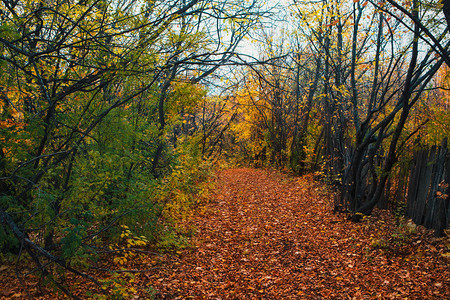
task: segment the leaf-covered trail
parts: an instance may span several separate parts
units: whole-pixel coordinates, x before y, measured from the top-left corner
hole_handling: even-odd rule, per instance
[[[416,233],[406,234],[398,229],[388,214],[380,212],[375,216],[361,223],[353,223],[346,220],[345,216],[331,212],[331,195],[324,188],[323,184],[315,182],[311,176],[292,178],[273,171],[248,169],[234,169],[218,172],[212,200],[203,207],[185,224],[186,228],[197,228],[191,242],[192,246],[174,253],[154,254],[147,252],[127,261],[126,265],[113,264],[113,257],[103,260],[105,269],[129,269],[131,273],[125,271],[115,274],[121,276],[127,299],[450,299],[450,265],[441,255],[448,250],[441,239],[434,239],[431,233],[420,228]],[[26,294],[15,276],[13,266],[0,266],[0,299],[24,299]],[[65,299],[56,295],[48,288],[36,288],[38,278],[30,278],[32,299]],[[70,286],[76,295],[85,295],[86,291],[95,292],[93,283],[80,280]],[[99,279],[112,279],[108,272],[97,272],[94,276]]]
[[[157,291],[157,297],[165,299],[187,298],[228,299],[321,299],[325,298],[348,299],[444,299],[450,296],[449,269],[434,246],[422,245],[420,240],[410,254],[394,255],[373,247],[370,235],[370,224],[364,223],[357,224],[346,221],[344,217],[331,212],[327,193],[309,177],[294,179],[267,170],[233,169],[218,173],[215,193],[211,202],[191,221],[197,229],[193,248],[180,251],[176,257],[168,255],[163,258],[164,262],[156,272],[145,276]],[[375,226],[385,226],[381,223]]]

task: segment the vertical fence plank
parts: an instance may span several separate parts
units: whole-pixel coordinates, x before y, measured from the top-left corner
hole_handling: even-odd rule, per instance
[[[420,174],[421,162],[423,155],[423,151],[419,151],[414,154],[409,181],[408,187],[407,206],[406,213],[407,217],[413,219],[415,210],[416,202],[416,198],[418,187],[418,179]]]
[[[416,210],[414,215],[414,219],[413,219],[416,224],[423,224],[424,220],[424,216],[426,211],[427,199],[432,173],[432,165],[429,164],[435,159],[436,150],[435,146],[430,150],[424,150],[424,154],[420,175],[419,182],[417,182],[418,188],[416,203]]]
[[[438,206],[437,215],[434,222],[433,227],[436,236],[442,236],[444,230],[449,226],[450,218],[450,154],[447,149],[445,164],[445,174],[443,184],[441,184],[440,191],[442,193],[440,197],[437,197],[438,202]]]
[[[432,179],[430,185],[426,214],[424,224],[428,228],[434,228],[435,220],[438,216],[439,202],[439,198],[437,194],[439,188],[439,184],[444,180],[445,174],[444,175],[445,167],[445,163],[447,151],[445,142],[438,148],[436,158],[433,164],[433,170]]]
[[[412,219],[418,225],[424,225],[430,229],[434,229],[437,236],[443,235],[443,230],[449,226],[450,216],[450,153],[449,153],[446,140],[445,139],[440,147],[433,146],[432,148],[419,150],[414,154],[410,172],[409,179],[407,183],[406,216]],[[401,191],[396,191],[396,193],[401,193]],[[401,189],[399,184],[398,189]]]

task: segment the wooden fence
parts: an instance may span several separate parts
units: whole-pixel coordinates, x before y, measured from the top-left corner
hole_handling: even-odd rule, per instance
[[[445,140],[441,146],[428,149],[421,150],[415,153],[412,164],[409,179],[407,194],[406,211],[406,216],[412,219],[416,224],[425,226],[430,229],[434,229],[438,236],[442,235],[444,229],[448,227],[450,219],[450,208],[449,204],[450,200],[450,190],[449,186],[450,180],[450,154]]]

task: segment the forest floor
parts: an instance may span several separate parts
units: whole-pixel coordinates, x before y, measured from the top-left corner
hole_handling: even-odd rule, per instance
[[[449,250],[445,240],[434,238],[430,231],[405,223],[398,227],[393,217],[385,211],[376,211],[373,216],[365,219],[359,223],[348,221],[345,215],[332,212],[332,194],[310,176],[295,178],[273,171],[241,168],[222,171],[215,177],[215,189],[209,200],[184,226],[196,229],[189,247],[174,252],[141,255],[126,266],[131,269],[147,271],[131,273],[122,288],[128,299],[450,299],[450,270],[447,255]],[[8,287],[8,295],[0,293],[0,299],[20,298],[20,289]],[[74,286],[75,290],[89,289],[89,284]],[[6,275],[0,275],[0,284],[5,284]]]

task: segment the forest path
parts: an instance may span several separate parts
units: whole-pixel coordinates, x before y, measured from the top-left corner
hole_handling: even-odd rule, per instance
[[[375,238],[370,233],[378,234],[377,229],[389,230],[388,225],[382,221],[374,224],[368,222],[356,224],[345,220],[344,216],[332,213],[330,207],[330,195],[310,177],[292,178],[276,172],[243,168],[223,171],[217,175],[214,195],[205,208],[190,221],[197,229],[192,248],[180,251],[175,255],[164,256],[164,262],[155,273],[146,274],[147,284],[156,289],[156,299],[324,299],[328,298],[343,299],[445,299],[450,295],[450,271],[434,246],[418,242],[415,248],[400,255],[373,246]]]

